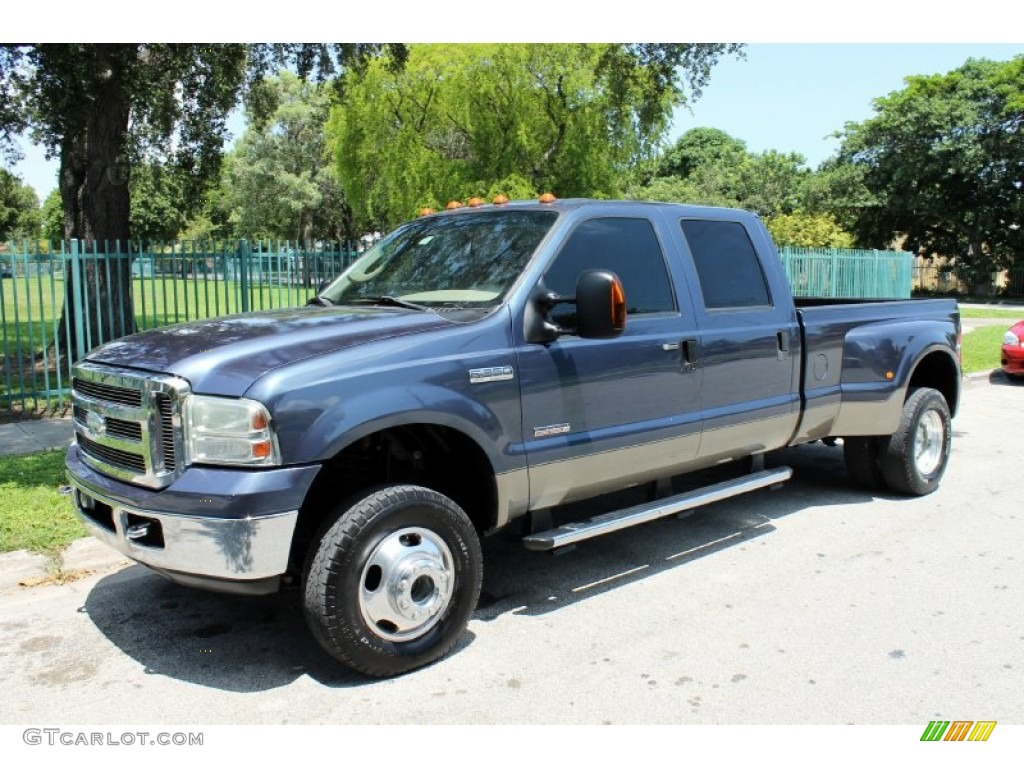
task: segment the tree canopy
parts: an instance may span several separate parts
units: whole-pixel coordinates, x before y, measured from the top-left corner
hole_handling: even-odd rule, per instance
[[[839,161],[854,168],[870,195],[858,209],[856,224],[860,238],[885,245],[898,236],[906,236],[906,247],[925,255],[941,255],[989,269],[1022,262],[1024,253],[1024,55],[1005,62],[971,60],[948,74],[908,77],[904,88],[874,101],[875,116],[863,122],[848,124],[843,132]]]
[[[39,201],[34,189],[6,170],[0,168],[0,241],[15,237],[39,237],[41,225],[41,217]]]
[[[409,217],[421,206],[442,207],[448,200],[499,191],[515,196],[551,190],[560,196],[610,196],[620,193],[624,170],[654,153],[668,125],[672,109],[706,85],[713,65],[722,56],[740,52],[739,45],[481,44],[477,45],[411,45],[404,68],[398,70],[386,57],[370,62],[364,71],[346,76],[343,97],[331,114],[328,131],[345,194],[358,220],[368,227],[384,227]]]
[[[629,192],[632,197],[694,204],[742,208],[756,212],[768,219],[779,216],[791,215],[803,209],[805,188],[812,175],[802,155],[771,150],[760,153],[749,152],[744,142],[719,129],[711,128],[695,128],[686,132],[661,154],[653,166],[653,176],[646,183],[633,186]]]
[[[332,90],[324,85],[303,80],[285,69],[276,77],[265,80],[261,87],[268,115],[262,120],[249,112],[249,127],[232,152],[227,156],[223,175],[221,207],[227,212],[233,232],[240,236],[260,236],[307,242],[317,239],[338,240],[355,236],[338,177],[326,147],[324,128],[331,102]]]

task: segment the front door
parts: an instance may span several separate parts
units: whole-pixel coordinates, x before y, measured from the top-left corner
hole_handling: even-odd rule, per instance
[[[548,344],[518,344],[518,367],[521,388],[524,438],[529,467],[532,508],[545,507],[666,475],[695,457],[700,441],[700,371],[684,364],[683,341],[695,336],[695,318],[687,302],[680,307],[662,245],[651,221],[641,217],[599,217],[577,224],[542,279],[545,288],[565,296],[573,296],[578,275],[586,269],[603,268],[615,272],[623,283],[629,313],[625,330],[618,338],[603,340],[564,336]],[[558,304],[551,317],[564,326],[572,323],[573,304]]]

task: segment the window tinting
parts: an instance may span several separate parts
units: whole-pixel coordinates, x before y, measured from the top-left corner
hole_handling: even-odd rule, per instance
[[[544,283],[547,288],[561,295],[570,296],[574,294],[578,277],[584,271],[590,269],[609,269],[622,280],[629,315],[670,311],[675,309],[673,293],[661,248],[651,223],[645,219],[620,218],[589,219],[577,227],[570,236],[545,276]],[[570,322],[574,309],[571,305],[559,305],[552,313],[554,321],[562,323]]]
[[[705,305],[709,309],[728,307],[770,306],[771,302],[764,274],[756,252],[744,227],[736,222],[708,220],[682,220],[681,226],[693,257],[698,274]]]

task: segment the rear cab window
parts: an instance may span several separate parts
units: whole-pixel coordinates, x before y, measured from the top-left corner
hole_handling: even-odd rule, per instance
[[[683,219],[680,223],[694,261],[705,306],[709,310],[731,308],[772,307],[771,295],[761,262],[746,230],[742,224],[733,221],[694,219]]]

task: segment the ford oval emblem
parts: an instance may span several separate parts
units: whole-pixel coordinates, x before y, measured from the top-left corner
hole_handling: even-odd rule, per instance
[[[90,431],[91,432],[96,435],[104,435],[106,430],[106,420],[103,415],[92,411],[89,411],[86,418],[86,423]]]

